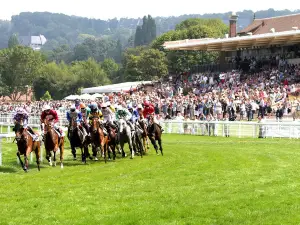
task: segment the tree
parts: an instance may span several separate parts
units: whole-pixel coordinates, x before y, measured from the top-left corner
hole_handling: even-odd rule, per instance
[[[166,41],[172,41],[188,39],[215,38],[222,37],[228,30],[228,26],[224,24],[221,20],[217,19],[207,19],[191,18],[193,19],[188,19],[182,22],[176,26],[176,30],[168,32],[158,37],[151,43],[151,47],[166,52],[168,60],[169,71],[173,73],[178,73],[188,71],[192,69],[196,65],[214,62],[218,56],[219,53],[215,52],[188,51],[165,51],[162,46]]]
[[[19,45],[19,42],[17,34],[13,34],[9,39],[8,43],[8,47],[11,48],[12,48]]]
[[[147,16],[149,17],[144,16],[143,18],[143,22],[142,26],[137,26],[135,35],[134,46],[148,45],[152,40],[156,38],[156,24],[154,19],[149,15]]]
[[[116,80],[117,77],[116,77],[118,70],[119,72],[119,67],[112,58],[108,58],[106,59],[101,63],[101,67],[107,75],[110,80],[112,81]]]
[[[72,72],[78,79],[78,87],[84,87],[84,88],[102,85],[109,84],[110,80],[108,79],[107,75],[101,67],[94,59],[90,58],[86,61],[80,61],[73,64],[71,68],[70,68]]]
[[[52,100],[52,98],[49,92],[50,91],[46,91],[44,95],[40,98],[41,100],[46,101]]]
[[[19,46],[15,46],[14,48],[5,49],[0,51],[0,70],[2,89],[1,88],[2,93],[0,94],[10,96],[11,99],[15,101],[18,100],[21,94],[25,94],[27,91],[26,85],[32,85],[33,81],[37,76],[40,69],[44,63],[41,53],[32,50],[31,48]]]
[[[142,52],[138,61],[138,66],[141,72],[141,78],[144,80],[157,80],[163,77],[168,74],[168,67],[167,60],[164,53],[158,50],[153,49],[149,49]]]

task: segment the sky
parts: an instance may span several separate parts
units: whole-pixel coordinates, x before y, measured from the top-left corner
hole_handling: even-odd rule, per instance
[[[282,1],[276,0],[252,0],[248,1],[242,0],[180,0],[152,0],[148,1],[134,0],[66,0],[7,0],[1,4],[0,11],[0,19],[10,20],[11,16],[19,14],[21,12],[33,12],[37,11],[42,12],[46,11],[51,12],[99,19],[122,18],[120,17],[137,18],[149,14],[154,17],[159,16],[177,16],[185,14],[222,13],[232,11],[241,11],[245,9],[249,9],[255,11],[273,8],[277,10],[282,9],[289,9],[291,10],[300,9],[300,0],[286,0]]]

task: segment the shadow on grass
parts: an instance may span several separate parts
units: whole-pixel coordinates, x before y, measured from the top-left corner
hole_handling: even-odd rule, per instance
[[[16,173],[19,171],[15,168],[9,167],[0,167],[0,173]]]

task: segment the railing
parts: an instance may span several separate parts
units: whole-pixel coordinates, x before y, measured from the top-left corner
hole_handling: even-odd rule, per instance
[[[218,136],[233,136],[241,138],[242,137],[258,137],[260,129],[263,133],[263,137],[299,138],[300,134],[300,122],[295,122],[291,121],[281,122],[267,121],[263,123],[254,122],[230,121],[183,121],[165,120],[160,123],[164,129],[164,133],[175,134],[180,134]],[[13,123],[11,115],[0,115],[0,133],[3,133],[5,126],[6,130],[5,134],[12,132]],[[36,116],[31,116],[28,123],[30,127],[39,128],[40,126],[40,118]],[[65,116],[61,116],[59,121],[61,127],[67,127],[68,122]]]

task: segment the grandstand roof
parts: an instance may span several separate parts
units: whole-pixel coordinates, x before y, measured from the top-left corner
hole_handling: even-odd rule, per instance
[[[300,28],[300,14],[293,14],[291,15],[290,15],[274,17],[259,19],[255,19],[250,25],[238,33],[241,34],[245,34],[250,32],[254,35],[258,34],[262,34],[269,33],[271,29],[273,29],[277,32],[289,31],[293,30],[293,27],[297,27]]]
[[[216,39],[195,39],[189,40],[191,39],[184,40],[165,42],[163,47],[168,50],[191,50],[214,51],[235,51],[239,49],[252,48],[265,47],[269,47],[273,45],[290,45],[300,43],[300,30],[294,30],[288,31],[271,33],[243,36],[230,38]]]

